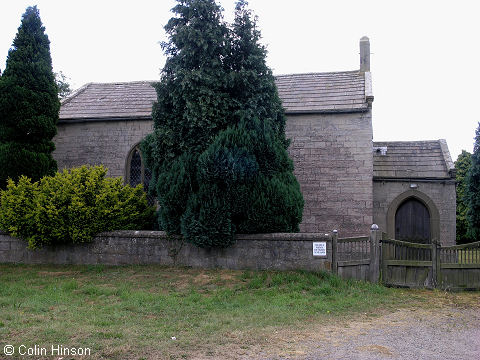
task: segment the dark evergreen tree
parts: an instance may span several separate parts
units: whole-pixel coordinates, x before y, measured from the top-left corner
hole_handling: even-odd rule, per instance
[[[480,122],[475,132],[476,133],[473,153],[471,159],[471,167],[468,176],[466,192],[466,195],[468,202],[467,216],[469,225],[468,234],[473,241],[480,241]]]
[[[458,157],[455,163],[456,175],[456,243],[461,244],[468,243],[472,241],[468,235],[468,224],[467,217],[468,203],[466,195],[467,178],[471,165],[471,158],[472,154],[464,150]]]
[[[50,43],[40,18],[38,9],[34,6],[28,8],[24,14],[12,47],[9,51],[5,69],[0,81],[0,187],[5,187],[7,178],[17,179],[21,174],[36,180],[46,175],[53,175],[57,168],[56,163],[52,157],[54,146],[52,140],[56,133],[56,126],[60,105],[58,98],[58,91],[52,69],[52,62],[50,52]]]
[[[228,29],[222,18],[221,8],[212,0],[179,0],[177,5],[171,10],[178,16],[172,18],[164,27],[171,41],[161,44],[168,58],[161,74],[161,81],[156,84],[157,101],[153,106],[152,115],[154,122],[154,132],[147,137],[142,145],[147,165],[152,171],[151,189],[157,193],[160,207],[160,227],[171,233],[180,233],[180,220],[186,209],[187,202],[193,192],[197,191],[196,174],[196,165],[199,154],[205,149],[219,131],[227,126],[231,106],[227,86],[227,73],[224,62],[227,52]]]
[[[249,118],[256,117],[270,124],[275,130],[277,136],[288,148],[288,143],[285,137],[285,124],[286,120],[283,108],[277,90],[274,77],[271,70],[266,64],[267,51],[260,43],[261,35],[256,26],[257,19],[247,7],[248,3],[243,0],[236,2],[235,17],[231,32],[232,38],[230,42],[231,49],[228,60],[230,67],[233,71],[233,80],[232,97],[238,105],[237,114],[238,118]]]
[[[220,9],[213,1],[180,0],[174,11],[180,16],[171,20],[166,28],[171,40],[165,47],[169,56],[161,81],[157,86],[158,99],[152,114],[155,120],[155,131],[142,143],[148,166],[153,169],[160,206],[160,219],[162,227],[169,232],[182,233],[187,240],[203,247],[223,247],[233,243],[235,232],[296,232],[302,216],[303,200],[298,183],[293,173],[293,164],[287,153],[288,142],[285,137],[285,118],[272,73],[265,63],[266,51],[259,43],[260,35],[254,18],[243,0],[237,4],[235,22],[229,30],[222,20]]]

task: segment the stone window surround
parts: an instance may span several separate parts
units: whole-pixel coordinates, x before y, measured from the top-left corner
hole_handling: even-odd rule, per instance
[[[140,154],[141,162],[141,178],[140,180],[142,185],[144,184],[145,180],[145,166],[142,153],[141,154],[140,146],[140,142],[137,142],[129,151],[126,159],[125,172],[124,183],[129,184],[131,165],[131,161],[134,153],[138,150]]]

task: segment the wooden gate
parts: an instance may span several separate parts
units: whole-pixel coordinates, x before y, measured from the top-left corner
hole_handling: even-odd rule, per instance
[[[370,250],[370,238],[368,236],[364,237],[340,238],[337,240],[335,237],[332,245],[335,250],[335,258],[334,262],[335,266],[334,272],[344,279],[353,279],[366,281],[369,280]]]
[[[426,287],[431,288],[435,287],[435,275],[433,272],[432,252],[435,247],[430,244],[421,244],[389,239],[382,239],[381,251],[382,257],[381,261],[382,271],[382,280],[385,285],[407,287]]]
[[[369,281],[375,283],[380,281],[387,286],[392,286],[416,288],[439,288],[451,290],[458,290],[469,289],[480,290],[480,242],[463,245],[447,247],[442,247],[434,240],[428,244],[415,243],[387,238],[386,234],[379,231],[378,226],[374,224],[371,229],[370,236],[350,238],[338,238],[338,234],[335,230],[332,235],[332,271],[343,278]]]
[[[439,267],[437,282],[441,288],[454,290],[465,289],[472,289],[470,290],[480,289],[480,242],[477,242],[468,244],[448,247],[443,247],[439,249],[438,267]]]
[[[421,244],[383,238],[381,242],[381,256],[382,280],[385,285],[416,288],[420,287],[448,289],[452,290],[471,289],[480,289],[480,242],[463,245],[447,247],[442,247],[434,241],[430,244]]]

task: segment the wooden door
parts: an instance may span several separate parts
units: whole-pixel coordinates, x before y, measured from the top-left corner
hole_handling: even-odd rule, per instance
[[[428,210],[424,204],[415,198],[409,198],[401,204],[397,210],[395,217],[395,239],[419,243],[431,243],[430,215]]]

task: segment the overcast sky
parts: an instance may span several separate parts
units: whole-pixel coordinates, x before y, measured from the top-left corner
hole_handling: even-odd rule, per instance
[[[259,18],[259,27],[268,50],[268,64],[276,74],[354,70],[359,69],[359,39],[366,34],[370,39],[374,99],[373,108],[374,140],[424,140],[446,138],[454,161],[462,149],[472,152],[476,126],[480,120],[478,111],[480,75],[480,26],[478,1],[406,0],[399,1],[285,0],[249,0],[250,6]],[[50,40],[54,69],[67,75],[73,88],[77,88],[88,82],[109,82],[159,79],[159,72],[165,61],[159,42],[166,39],[163,27],[172,15],[170,10],[175,4],[174,0],[146,0],[128,1],[92,0],[72,1],[39,0],[33,1],[16,0],[2,2],[0,17],[0,68],[4,70],[6,58],[26,7],[36,4]],[[231,20],[233,16],[234,1],[221,0],[226,19]]]

